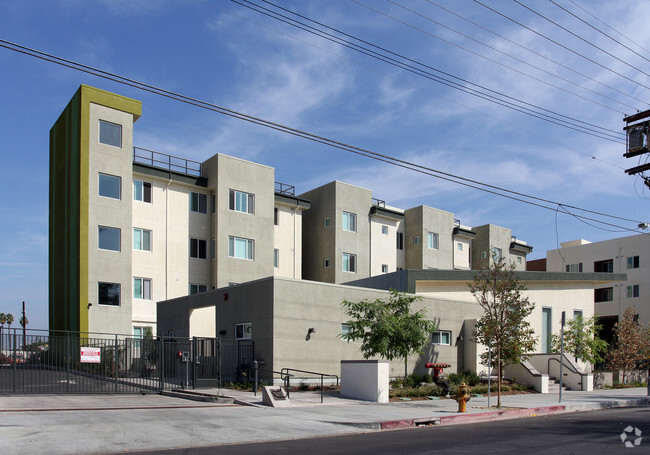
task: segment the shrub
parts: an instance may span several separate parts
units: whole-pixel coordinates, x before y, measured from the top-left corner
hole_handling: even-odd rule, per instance
[[[456,373],[451,373],[447,376],[447,380],[452,384],[456,384],[458,385],[464,382],[467,385],[471,386],[475,386],[480,383],[481,379],[476,373],[467,370]]]

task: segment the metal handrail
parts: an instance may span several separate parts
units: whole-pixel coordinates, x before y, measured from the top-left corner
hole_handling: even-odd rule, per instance
[[[287,195],[291,196],[295,196],[295,186],[276,181],[275,184],[275,192],[278,193]]]
[[[288,368],[282,368],[280,372],[290,372],[288,371],[310,374],[320,376],[321,384],[320,390],[321,394],[321,403],[323,403],[323,390],[324,386],[323,381],[324,377],[336,377],[336,384],[338,388],[339,382],[339,377],[338,375],[315,372],[305,370],[301,370]],[[289,381],[287,378],[286,390],[287,388],[287,397],[289,397]],[[295,375],[291,375],[292,377]]]
[[[159,152],[152,150],[133,146],[133,163],[139,163],[146,164],[170,171],[174,171],[181,172],[188,175],[201,176],[202,164],[199,162]],[[137,153],[136,150],[140,151],[149,152],[146,154]]]
[[[570,371],[578,375],[582,376],[583,374],[576,370],[570,363],[568,365],[564,362],[565,358],[561,363],[560,360],[554,357],[550,357],[547,362],[547,372],[551,373],[550,372],[550,362],[553,360],[565,366],[570,369]]]
[[[287,398],[288,396],[288,388],[289,378],[293,376],[293,375],[286,373],[280,372],[273,370],[261,368],[255,363],[253,367],[254,369],[254,384],[253,386],[254,396],[256,396],[258,387],[258,377],[257,372],[262,371],[269,372],[275,374],[279,374],[281,379],[285,385],[285,389],[287,389]]]

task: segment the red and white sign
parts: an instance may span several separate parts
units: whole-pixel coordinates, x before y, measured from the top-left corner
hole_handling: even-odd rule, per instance
[[[93,347],[80,347],[80,359],[81,363],[100,363],[101,349]]]

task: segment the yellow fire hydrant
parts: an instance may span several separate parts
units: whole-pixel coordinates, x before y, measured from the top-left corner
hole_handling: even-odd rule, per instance
[[[458,388],[458,392],[454,399],[458,402],[459,408],[458,412],[462,413],[466,413],[466,404],[471,398],[468,387],[464,382]]]

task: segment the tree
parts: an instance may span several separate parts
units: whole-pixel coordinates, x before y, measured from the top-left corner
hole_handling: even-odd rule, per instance
[[[614,369],[623,371],[623,378],[622,383],[625,384],[625,379],[626,371],[633,369],[640,363],[646,361],[649,347],[648,332],[643,330],[638,321],[636,308],[635,306],[626,308],[620,321],[615,324],[614,329],[616,340],[615,348],[611,349],[607,356],[608,365]]]
[[[11,325],[14,321],[14,317],[11,313],[7,313],[5,317],[6,317],[6,322],[8,325],[9,330],[11,326]]]
[[[493,353],[493,365],[497,368],[498,400],[497,406],[501,407],[501,381],[503,368],[508,365],[520,362],[524,358],[525,354],[534,350],[536,343],[533,330],[525,319],[533,312],[534,304],[521,294],[526,289],[515,276],[515,264],[507,266],[504,260],[495,258],[491,266],[474,275],[474,280],[470,285],[470,291],[484,311],[484,315],[478,320],[473,335],[476,341],[484,345],[491,344]],[[487,353],[482,356],[482,364],[487,365]]]
[[[26,316],[22,316],[19,321],[21,327],[25,328],[28,324],[29,322],[27,317]]]
[[[577,315],[571,320],[567,321],[564,333],[564,351],[574,356],[575,360],[580,359],[593,365],[603,361],[603,355],[607,350],[608,346],[607,342],[599,338],[597,334],[603,327],[598,323],[595,315],[590,318],[585,320],[582,315]],[[560,336],[553,334],[551,342],[553,351],[560,352]]]
[[[7,317],[5,313],[0,313],[0,328],[4,328],[4,325],[7,321]]]
[[[425,319],[427,310],[423,309],[416,312],[411,312],[411,304],[421,298],[391,289],[388,299],[384,299],[352,301],[344,300],[342,304],[346,311],[347,316],[351,318],[347,323],[350,330],[343,338],[352,341],[362,340],[361,350],[365,359],[376,355],[388,360],[403,358],[405,366],[405,377],[407,373],[407,359],[410,354],[421,353],[429,341],[431,333],[436,330],[435,322]]]

